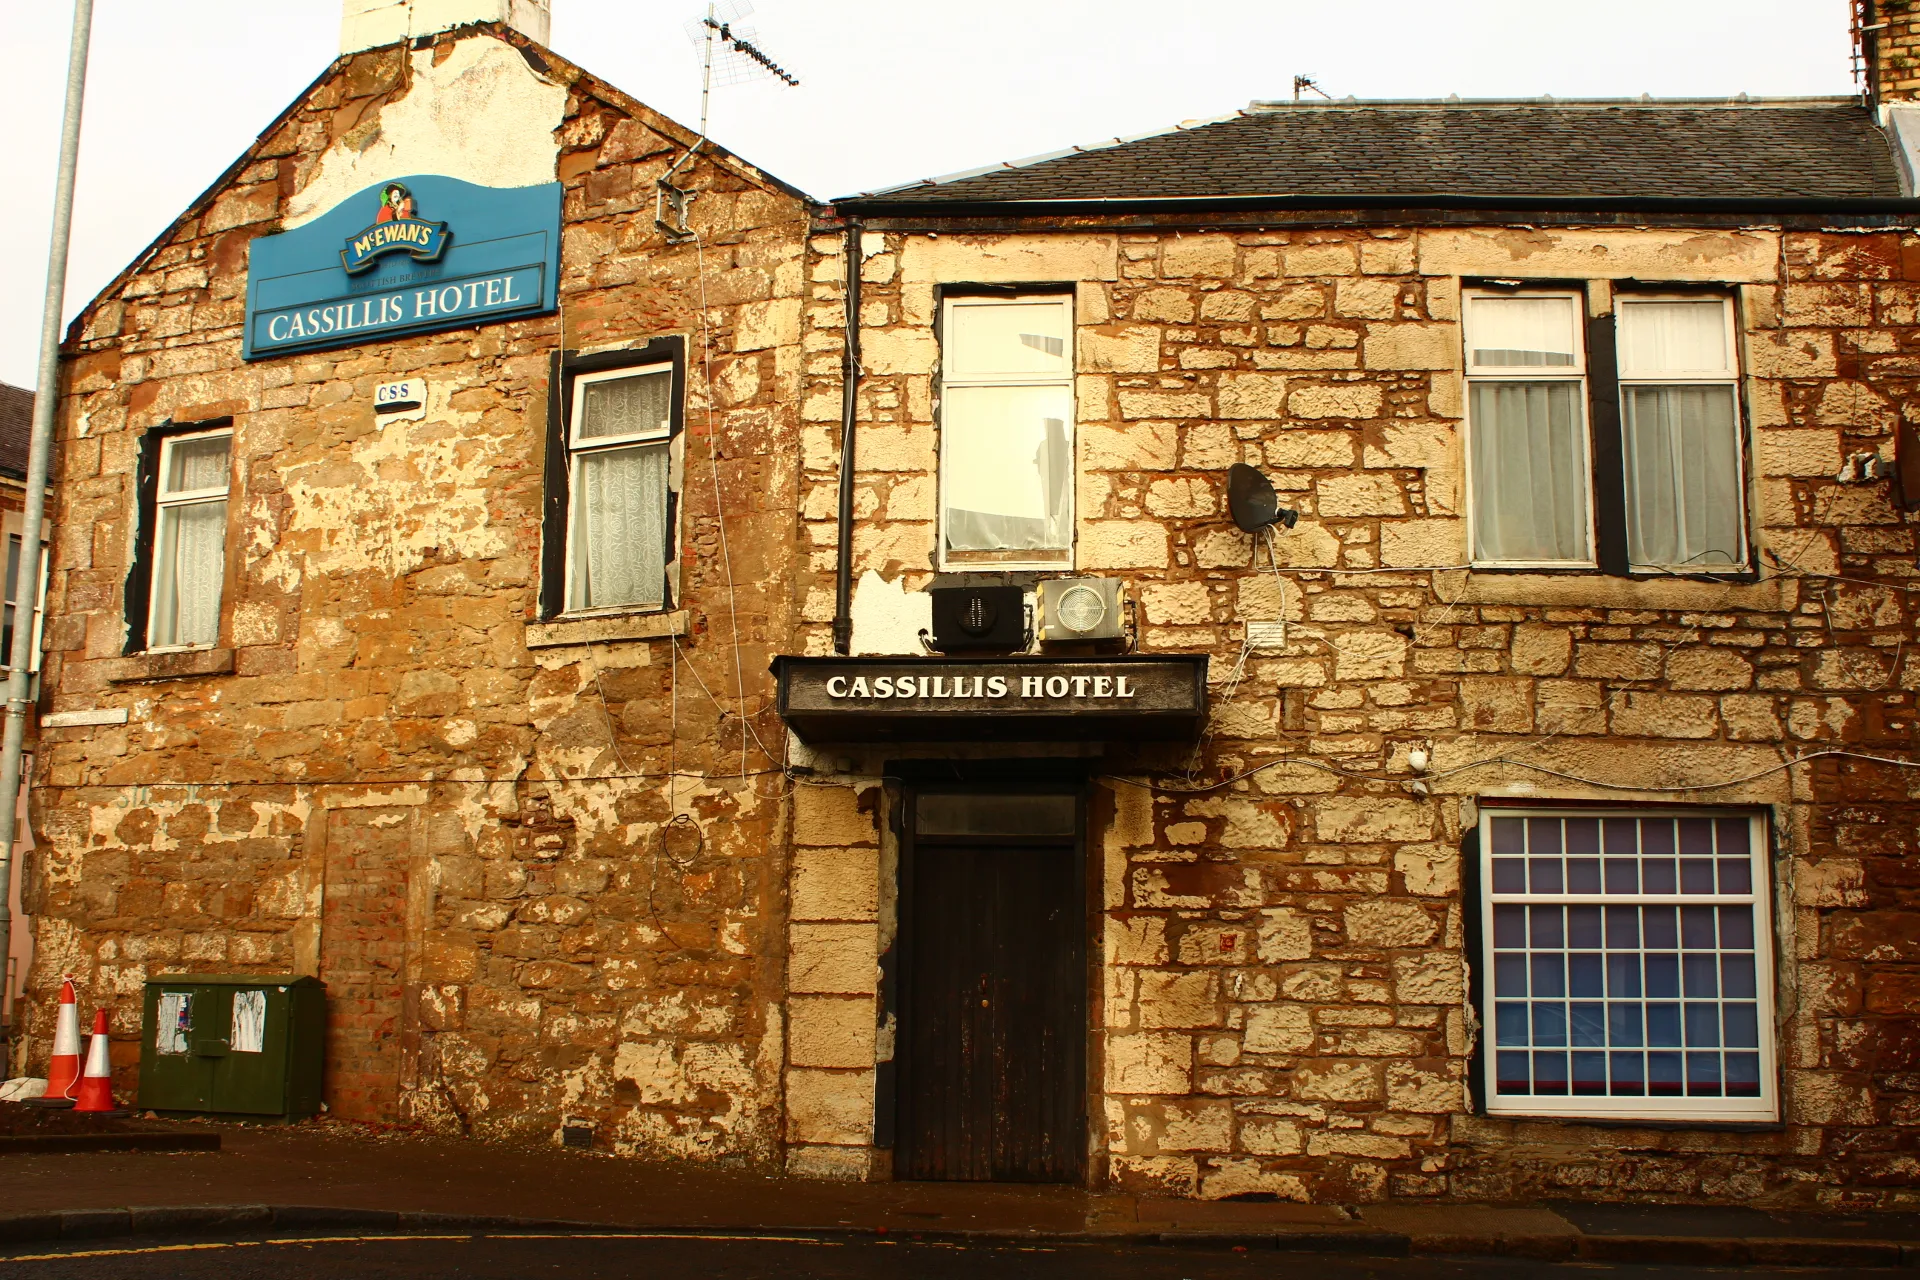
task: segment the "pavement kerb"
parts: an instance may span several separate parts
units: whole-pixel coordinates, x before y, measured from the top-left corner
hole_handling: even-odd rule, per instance
[[[1414,1234],[1365,1228],[1281,1227],[1270,1230],[1225,1229],[1041,1231],[852,1227],[738,1227],[721,1224],[666,1226],[424,1211],[374,1210],[331,1206],[242,1204],[234,1205],[150,1206],[0,1216],[0,1245],[170,1234],[255,1234],[279,1231],[375,1230],[399,1233],[449,1231],[555,1232],[589,1234],[714,1235],[853,1240],[888,1238],[982,1245],[1155,1244],[1182,1248],[1260,1250],[1399,1256],[1418,1253],[1715,1266],[1848,1266],[1866,1268],[1920,1267],[1920,1246],[1899,1241],[1610,1235],[1513,1236]]]

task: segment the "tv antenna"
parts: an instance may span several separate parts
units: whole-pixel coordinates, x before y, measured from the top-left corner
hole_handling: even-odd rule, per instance
[[[1296,74],[1293,78],[1293,101],[1297,103],[1301,101],[1303,92],[1309,90],[1317,94],[1322,98],[1331,101],[1331,96],[1324,91],[1313,77],[1302,74]]]
[[[723,87],[772,78],[791,87],[799,87],[799,80],[771,58],[756,42],[758,33],[742,23],[753,11],[750,0],[710,0],[703,16],[689,21],[685,27],[688,38],[701,53],[702,77],[699,138],[656,184],[656,224],[673,244],[692,238],[694,233],[687,223],[687,210],[696,193],[673,184],[673,177],[696,155],[707,139],[711,91],[716,83]]]

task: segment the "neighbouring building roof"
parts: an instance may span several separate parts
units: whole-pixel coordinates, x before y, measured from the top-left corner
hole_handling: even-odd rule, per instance
[[[836,203],[871,206],[1019,202],[1062,202],[1253,198],[1395,201],[1519,199],[1784,202],[1900,198],[1903,192],[1891,150],[1870,109],[1852,97],[1755,100],[1689,99],[1358,101],[1258,103],[1231,117],[847,197]]]
[[[23,480],[26,475],[34,400],[33,392],[0,382],[0,475]]]

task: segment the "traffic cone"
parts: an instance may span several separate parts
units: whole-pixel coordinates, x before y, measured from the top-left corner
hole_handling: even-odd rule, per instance
[[[43,1096],[47,1105],[60,1105],[63,1101],[72,1102],[81,1074],[80,1037],[74,988],[71,975],[66,975],[61,989],[52,1054],[49,1067],[47,1091]]]
[[[97,1010],[84,1072],[79,1081],[75,1112],[112,1112],[117,1110],[113,1100],[111,1082],[110,1042],[106,1010]]]

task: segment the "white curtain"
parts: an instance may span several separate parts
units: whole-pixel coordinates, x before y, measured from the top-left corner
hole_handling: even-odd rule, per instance
[[[646,434],[663,435],[669,431],[671,376],[668,370],[640,375],[592,382],[584,385],[583,413],[577,428],[577,439],[584,441]]]
[[[1071,391],[1064,387],[1011,387],[948,388],[943,399],[943,534],[948,551],[1063,550],[1071,545],[1070,512],[1072,461],[1067,425],[1071,415]]]
[[[1473,364],[1484,367],[1569,367],[1577,363],[1574,300],[1562,297],[1515,297],[1511,298],[1473,298],[1469,305],[1469,330]]]
[[[227,504],[225,499],[163,508],[156,588],[155,627],[149,644],[164,646],[213,644],[217,638],[223,584]]]
[[[1478,382],[1471,389],[1471,417],[1475,558],[1482,561],[1587,561],[1587,473],[1577,400],[1582,384],[1569,381],[1540,383]]]
[[[168,448],[168,463],[164,492],[170,494],[227,488],[230,437],[222,436],[174,441]]]
[[[1655,376],[1660,374],[1716,372],[1730,370],[1725,304],[1717,299],[1708,301],[1622,302],[1619,308],[1621,341],[1619,355],[1621,372],[1624,377]]]
[[[1714,568],[1742,563],[1741,481],[1732,386],[1634,387],[1623,388],[1627,490],[1629,559],[1635,566]]]
[[[574,505],[574,588],[571,608],[582,609],[627,605],[656,607],[664,604],[668,462],[666,444],[576,454]]]

